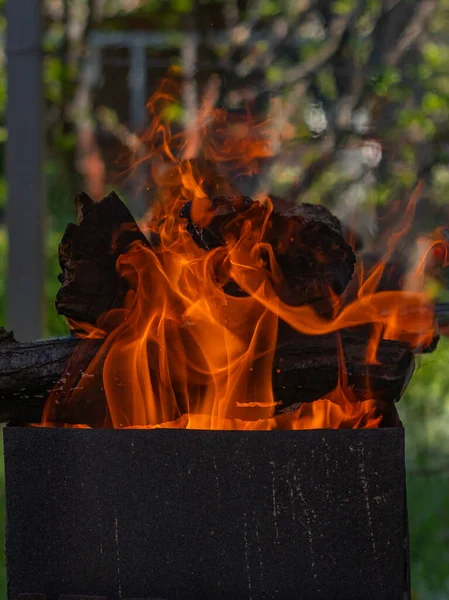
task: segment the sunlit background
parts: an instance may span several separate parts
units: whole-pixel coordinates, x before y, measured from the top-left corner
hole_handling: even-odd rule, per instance
[[[74,220],[73,198],[81,188],[97,199],[116,188],[138,218],[152,205],[144,166],[132,179],[123,177],[123,157],[136,151],[135,131],[143,131],[147,118],[145,102],[171,67],[177,67],[183,91],[179,100],[171,105],[166,117],[176,127],[189,127],[206,96],[230,111],[230,118],[245,111],[274,120],[276,154],[259,176],[242,184],[246,193],[256,193],[261,187],[289,201],[324,203],[356,233],[367,249],[381,254],[387,238],[387,214],[399,219],[419,181],[424,183],[413,228],[399,246],[397,260],[408,266],[414,238],[449,222],[449,0],[42,0],[45,21],[43,34],[45,99],[45,157],[46,215],[45,336],[67,334],[66,320],[56,314],[53,303],[58,287],[57,247],[67,222]],[[407,430],[408,503],[410,515],[413,598],[423,600],[449,598],[449,341],[442,339],[436,353],[422,359],[399,408]],[[6,312],[8,251],[6,229],[7,183],[1,160],[0,169],[0,324],[8,323]],[[8,132],[5,123],[6,61],[3,42],[0,49],[0,151],[3,155]],[[449,274],[435,279],[429,276],[428,289],[435,299],[449,301]],[[4,558],[1,553],[0,598],[6,598]],[[0,17],[1,40],[5,40],[6,18]],[[0,502],[4,510],[3,476],[1,472]]]

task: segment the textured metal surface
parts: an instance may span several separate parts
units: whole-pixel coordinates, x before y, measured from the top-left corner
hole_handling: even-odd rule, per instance
[[[102,596],[70,595],[66,595],[64,594],[59,597],[59,600],[107,600],[107,598]],[[46,600],[48,599],[47,595],[43,594],[29,594],[21,594],[18,596],[18,600]],[[135,598],[122,600],[164,600],[159,598],[141,598],[139,599]]]
[[[407,591],[407,542],[405,496],[404,443],[402,429],[277,432],[220,432],[173,430],[80,430],[9,427],[4,430],[7,508],[7,561],[10,600],[29,592],[47,594],[48,600],[57,600],[61,594],[103,596],[110,600],[133,598],[236,600],[264,599],[403,600]]]

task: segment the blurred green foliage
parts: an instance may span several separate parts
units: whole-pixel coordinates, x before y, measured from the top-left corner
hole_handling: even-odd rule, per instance
[[[449,598],[449,340],[443,337],[436,352],[421,358],[411,383],[398,406],[406,431],[407,481],[407,493],[411,542],[412,584],[417,599],[436,600]]]

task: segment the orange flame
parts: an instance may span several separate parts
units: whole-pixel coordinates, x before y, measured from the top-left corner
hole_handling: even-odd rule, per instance
[[[231,165],[234,176],[257,173],[263,162],[273,154],[269,122],[258,122],[249,115],[232,121],[226,113],[207,104],[198,112],[198,122],[186,132],[174,133],[167,117],[167,106],[177,101],[177,91],[172,82],[166,82],[148,104],[153,122],[143,138],[149,154],[138,158],[137,163],[150,163],[152,184],[157,198],[148,232],[159,242],[151,248],[136,244],[118,260],[117,270],[131,284],[124,308],[111,311],[100,318],[96,328],[85,327],[85,336],[91,338],[108,336],[76,388],[69,391],[69,402],[76,403],[88,394],[91,380],[101,372],[111,426],[116,428],[137,427],[143,428],[168,427],[203,429],[293,429],[378,427],[382,417],[374,399],[356,397],[344,376],[344,355],[340,347],[340,376],[336,390],[311,403],[302,403],[300,393],[293,411],[275,415],[276,408],[282,405],[282,398],[273,397],[272,372],[280,319],[301,334],[319,335],[373,323],[371,338],[366,350],[366,364],[377,364],[377,349],[381,339],[400,340],[415,348],[429,344],[435,334],[433,312],[425,294],[414,286],[407,291],[376,291],[385,266],[387,257],[365,278],[362,274],[357,298],[348,305],[335,297],[333,318],[324,318],[309,305],[295,306],[286,303],[277,292],[277,280],[281,277],[272,248],[264,239],[272,209],[269,197],[257,199],[266,207],[263,219],[250,219],[246,213],[236,231],[228,230],[225,244],[207,251],[198,247],[186,229],[186,220],[178,216],[187,202],[191,202],[193,222],[206,228],[214,214],[209,197],[222,194],[235,195],[231,178],[225,175]],[[244,292],[238,296],[227,293],[223,285],[231,280]],[[43,424],[51,425],[48,415],[55,398],[51,395]],[[402,235],[400,231],[391,238],[393,243]],[[408,212],[413,211],[417,190]]]

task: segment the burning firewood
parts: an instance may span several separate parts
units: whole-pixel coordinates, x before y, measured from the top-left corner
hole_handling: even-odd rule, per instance
[[[251,222],[252,226],[260,229],[260,241],[271,246],[282,276],[280,280],[274,277],[274,286],[281,299],[292,305],[299,305],[319,299],[328,297],[330,293],[341,294],[351,279],[354,269],[355,257],[350,246],[345,242],[339,221],[324,206],[305,204],[297,205],[283,212],[274,211],[270,213],[266,206],[245,196],[237,196],[233,198],[227,197],[212,198],[210,223],[202,227],[196,223],[192,208],[192,201],[185,204],[180,216],[188,220],[187,229],[198,246],[206,250],[225,245],[234,239],[238,239],[245,223]],[[271,268],[269,256],[265,256],[267,268]]]
[[[303,335],[280,319],[277,334],[277,343],[273,361],[272,386],[278,414],[297,408],[301,404],[327,397],[338,385],[344,385],[359,400],[370,399],[376,402],[382,417],[381,426],[397,424],[397,414],[394,404],[400,397],[414,367],[414,354],[409,343],[379,339],[375,362],[366,360],[367,346],[371,333],[369,325],[320,335]],[[241,227],[250,214],[253,227],[260,226],[263,242],[271,246],[282,273],[282,280],[274,280],[279,295],[292,306],[313,302],[344,290],[351,278],[355,259],[351,249],[344,241],[339,222],[327,209],[319,206],[304,205],[271,214],[266,223],[267,209],[246,197],[214,199],[212,219],[201,228],[193,220],[192,205],[187,202],[180,216],[187,219],[187,228],[196,244],[207,252],[239,237]],[[39,421],[49,390],[53,389],[53,405],[47,416],[50,422],[85,423],[99,427],[108,422],[107,401],[103,386],[103,360],[101,351],[106,333],[97,327],[95,339],[68,338],[21,345],[4,332],[0,340],[0,420]],[[136,244],[151,251],[149,243],[118,196],[113,194],[96,204],[84,193],[76,199],[79,212],[78,225],[68,225],[60,246],[60,261],[63,272],[56,304],[58,312],[81,324],[97,325],[98,318],[114,308],[123,308],[131,283],[120,276],[116,266],[117,260]],[[89,393],[77,395],[77,402],[68,401],[74,390],[82,389],[84,374],[95,356],[97,364],[91,375]],[[243,294],[233,282],[228,281],[224,288],[229,295]],[[151,377],[153,365],[147,364]]]
[[[0,345],[0,422],[15,420],[29,422],[39,422],[49,392],[53,389],[62,397],[77,386],[83,373],[103,343],[102,339],[92,340],[72,338],[63,338],[25,343],[16,342],[11,334],[2,330]],[[279,413],[299,402],[314,401],[328,394],[337,384],[339,373],[336,335],[320,336],[299,336],[295,339],[285,340],[277,351],[273,372],[273,394],[282,401],[278,408]],[[346,361],[343,373],[357,394],[366,394],[366,377],[370,379],[372,392],[378,400],[386,405],[399,398],[410,367],[413,363],[413,355],[407,346],[398,342],[381,341],[378,353],[381,365],[366,365],[364,360],[366,339],[344,330],[341,335]],[[82,417],[89,419],[104,418],[105,410],[105,398],[101,391],[101,374],[99,374],[97,395],[94,408],[90,397],[81,406],[73,407],[60,405],[60,415],[64,414],[66,422],[79,422]]]

